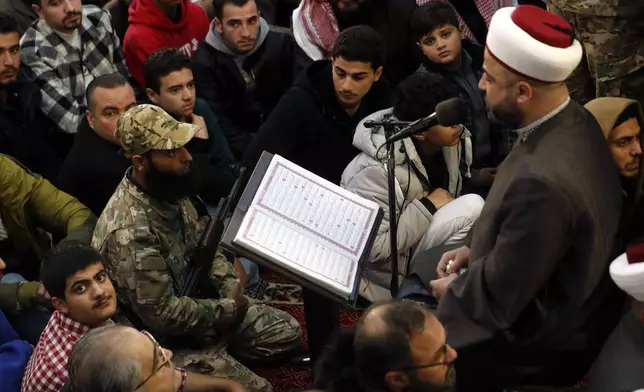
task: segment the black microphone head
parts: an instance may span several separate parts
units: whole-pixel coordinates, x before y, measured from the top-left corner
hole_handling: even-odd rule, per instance
[[[467,117],[468,111],[467,104],[462,100],[458,98],[452,98],[438,103],[435,110],[437,120],[440,125],[445,126],[452,126],[464,123]]]

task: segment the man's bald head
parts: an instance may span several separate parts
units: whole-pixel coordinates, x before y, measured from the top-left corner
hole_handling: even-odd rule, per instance
[[[136,329],[123,326],[107,326],[92,330],[75,344],[71,352],[68,362],[68,372],[73,391],[112,392],[132,392],[141,381],[142,369],[139,361],[132,351],[137,347],[135,343],[139,338],[140,334]]]
[[[355,329],[342,331],[333,343],[325,351],[319,361],[316,369],[317,377],[314,384],[316,388],[341,392],[358,392],[362,391],[377,392],[416,392],[453,391],[455,386],[455,375],[453,364],[457,354],[446,342],[446,333],[440,322],[423,305],[410,301],[388,301],[374,304],[365,312]]]
[[[387,332],[391,328],[401,327],[400,330],[406,331],[410,335],[414,332],[420,332],[424,327],[426,317],[435,318],[424,306],[412,301],[394,301],[377,302],[366,310],[356,328],[356,339],[368,339],[374,336],[381,336]]]
[[[397,368],[414,366],[415,360],[412,354],[410,343],[412,336],[423,331],[426,326],[426,318],[436,319],[421,305],[412,301],[387,301],[372,305],[365,313],[356,327],[354,347],[356,367],[361,379],[365,383],[364,387],[369,390],[388,390],[386,383],[386,375],[392,370]]]

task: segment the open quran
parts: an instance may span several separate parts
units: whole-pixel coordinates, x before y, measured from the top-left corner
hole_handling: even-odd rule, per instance
[[[357,298],[360,277],[382,218],[383,213],[377,204],[345,190],[315,175],[285,159],[265,152],[257,165],[239,202],[224,236],[223,245],[267,267],[294,278],[299,283],[353,303]]]

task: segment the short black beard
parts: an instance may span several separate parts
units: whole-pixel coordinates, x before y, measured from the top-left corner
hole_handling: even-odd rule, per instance
[[[7,83],[0,83],[0,91],[13,92],[13,90],[17,88],[20,84],[20,81],[18,76],[17,79]]]
[[[149,170],[146,177],[147,192],[156,199],[168,202],[175,202],[183,198],[197,196],[201,183],[201,176],[197,166],[192,162],[190,162],[190,167],[187,173],[183,175],[178,175],[174,173],[161,171],[154,164],[150,159],[149,162]]]
[[[405,392],[456,392],[456,374],[454,366],[451,364],[449,364],[445,378],[445,384],[441,386],[436,386],[420,380],[414,375],[411,375],[410,380],[410,384],[405,388]]]
[[[488,107],[488,117],[491,121],[500,123],[506,127],[511,130],[515,130],[520,128],[523,120],[521,113],[517,111],[510,113],[509,111],[499,110],[493,111]]]

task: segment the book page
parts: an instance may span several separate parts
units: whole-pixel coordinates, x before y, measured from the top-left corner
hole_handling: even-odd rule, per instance
[[[346,297],[350,296],[357,278],[359,262],[378,214],[379,206],[375,203],[353,194],[299,167],[279,156],[274,156],[235,238],[235,242],[246,246],[277,261],[294,272],[314,279],[333,291]]]

